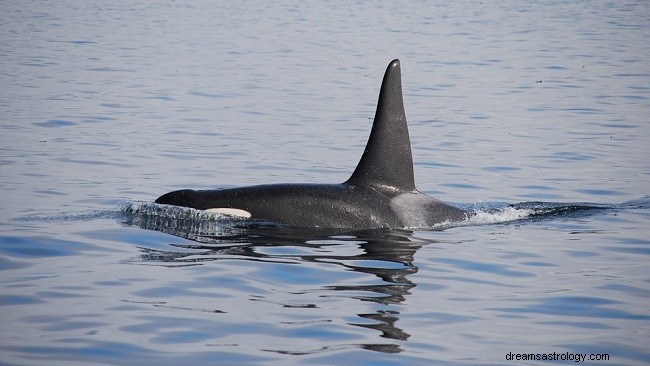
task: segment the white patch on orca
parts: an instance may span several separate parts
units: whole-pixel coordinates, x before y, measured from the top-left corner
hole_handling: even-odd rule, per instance
[[[212,213],[223,214],[231,216],[245,218],[249,218],[252,216],[250,212],[241,209],[231,208],[210,208],[203,211]]]

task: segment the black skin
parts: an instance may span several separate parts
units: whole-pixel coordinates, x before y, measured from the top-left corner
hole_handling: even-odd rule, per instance
[[[264,185],[218,190],[179,190],[164,195],[157,199],[156,203],[188,207],[202,210],[214,208],[236,208],[249,212],[253,219],[264,220],[295,227],[342,228],[427,228],[446,221],[461,221],[467,218],[467,212],[417,192],[381,191],[373,187],[353,185],[344,183],[331,185],[319,184],[286,184]]]

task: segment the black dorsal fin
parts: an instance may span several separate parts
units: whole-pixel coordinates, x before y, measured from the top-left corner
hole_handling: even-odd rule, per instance
[[[347,183],[355,185],[369,185],[377,188],[404,191],[415,191],[415,186],[411,148],[402,95],[400,63],[398,59],[394,59],[387,67],[382,84],[372,130],[363,154],[353,174]]]

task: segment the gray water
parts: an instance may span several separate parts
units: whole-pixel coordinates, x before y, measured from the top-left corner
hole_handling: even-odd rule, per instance
[[[574,361],[508,361],[508,354],[608,355],[609,360],[583,364],[646,365],[650,360],[650,244],[648,224],[650,215],[650,98],[650,2],[489,2],[485,1],[356,3],[286,2],[117,2],[1,1],[0,20],[0,365],[130,364],[258,364],[469,365],[570,364]],[[383,71],[392,58],[401,58],[405,104],[411,134],[417,185],[422,192],[477,212],[473,221],[442,231],[390,231],[339,233],[243,230],[227,217],[211,217],[189,210],[165,211],[151,202],[160,194],[179,188],[213,188],[284,182],[336,183],[346,180],[361,156],[370,128]]]

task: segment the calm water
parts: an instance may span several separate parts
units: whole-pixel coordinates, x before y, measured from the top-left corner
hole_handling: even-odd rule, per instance
[[[112,2],[4,1],[0,2],[0,274],[0,365],[58,364],[255,364],[472,365],[569,364],[573,361],[508,361],[508,353],[609,354],[610,360],[584,364],[645,365],[650,361],[650,198],[650,43],[650,2],[481,2],[354,4],[309,2],[298,5],[290,3]],[[186,210],[165,211],[151,203],[159,194],[181,188],[213,188],[277,182],[341,182],[353,171],[367,139],[383,71],[392,58],[400,58],[418,187],[428,194],[479,212],[470,224],[441,231],[332,233],[239,229],[234,221]]]

